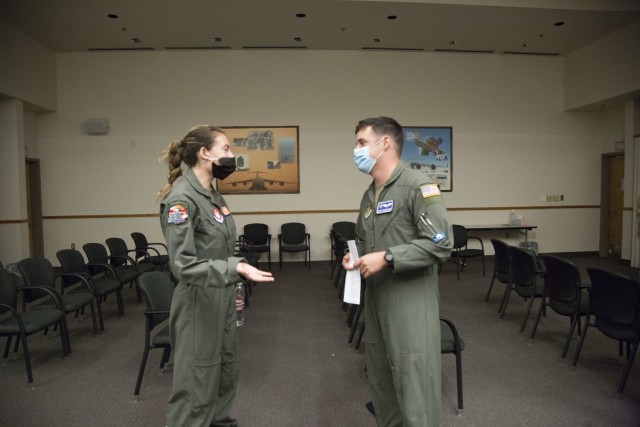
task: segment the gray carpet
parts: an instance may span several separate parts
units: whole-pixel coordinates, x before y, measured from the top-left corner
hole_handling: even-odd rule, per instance
[[[525,308],[521,299],[512,298],[504,319],[499,321],[496,311],[503,286],[497,284],[489,304],[482,303],[490,277],[482,277],[479,260],[472,260],[458,282],[453,264],[446,264],[440,277],[441,314],[453,320],[466,342],[463,363],[465,409],[461,417],[456,414],[455,366],[453,355],[443,355],[443,425],[451,426],[640,426],[640,379],[637,360],[622,398],[614,401],[616,385],[625,361],[617,356],[617,343],[591,329],[576,370],[569,369],[569,361],[558,360],[569,321],[550,312],[538,329],[535,341],[531,343],[517,331]],[[363,354],[346,343],[349,331],[326,264],[317,263],[310,271],[299,265],[285,265],[282,271],[275,269],[276,284],[262,284],[255,289],[240,336],[240,380],[234,414],[243,426],[374,426],[376,422],[363,406],[368,400]],[[28,387],[21,353],[13,355],[0,367],[0,425],[23,426],[163,426],[165,409],[171,382],[171,371],[159,375],[160,350],[151,351],[139,401],[134,403],[133,390],[142,351],[144,320],[142,305],[136,305],[135,291],[125,289],[125,318],[117,319],[114,297],[105,304],[105,333],[93,338],[89,317],[76,321],[69,317],[73,354],[63,360],[58,337],[31,336],[28,340],[32,354],[35,388]],[[574,258],[581,267],[599,264],[637,275],[637,271],[607,260],[588,258]],[[577,338],[570,348],[568,360],[573,356]],[[531,318],[524,333],[533,325]],[[487,272],[492,266],[488,259]]]

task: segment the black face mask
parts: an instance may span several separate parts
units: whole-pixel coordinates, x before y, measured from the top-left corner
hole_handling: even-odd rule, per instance
[[[236,161],[235,157],[223,157],[218,159],[221,165],[217,165],[212,162],[212,173],[214,178],[218,179],[223,180],[231,174],[236,170]]]

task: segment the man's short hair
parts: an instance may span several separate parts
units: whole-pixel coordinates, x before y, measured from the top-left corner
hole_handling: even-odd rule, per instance
[[[370,127],[374,133],[381,136],[386,135],[390,136],[395,142],[398,154],[401,154],[404,142],[404,137],[401,125],[395,120],[389,117],[382,116],[378,117],[365,119],[360,121],[356,127],[355,134],[369,127]]]

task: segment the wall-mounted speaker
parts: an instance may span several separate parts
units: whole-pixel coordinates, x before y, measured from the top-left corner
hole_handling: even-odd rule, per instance
[[[104,119],[86,119],[83,124],[83,129],[86,133],[94,135],[105,134],[109,131],[109,124],[108,120]]]

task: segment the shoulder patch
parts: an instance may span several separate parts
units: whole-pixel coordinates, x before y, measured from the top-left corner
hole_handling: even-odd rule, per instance
[[[431,197],[438,196],[441,194],[439,189],[437,185],[435,184],[425,184],[427,185],[422,185],[420,188],[422,196],[422,197],[426,199]]]
[[[167,215],[167,224],[181,224],[187,221],[189,217],[187,210],[182,204],[174,204],[170,206]]]

